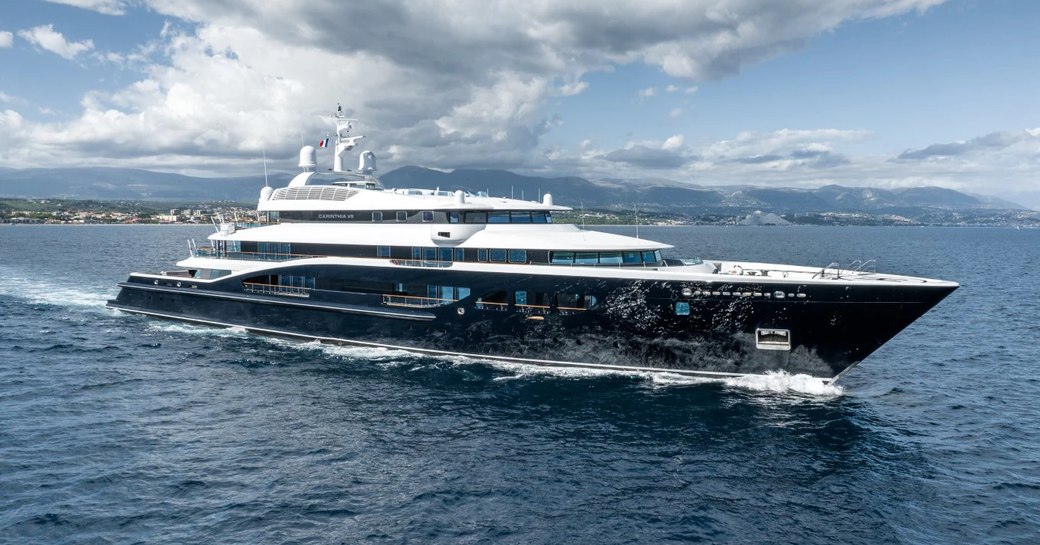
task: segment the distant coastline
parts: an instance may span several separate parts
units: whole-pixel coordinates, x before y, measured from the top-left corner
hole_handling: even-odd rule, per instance
[[[730,211],[688,209],[682,213],[669,210],[622,209],[616,206],[555,213],[556,222],[590,225],[752,225],[771,226],[794,225],[845,226],[948,226],[1040,228],[1040,212],[1028,210],[984,209],[927,209],[913,217],[879,211],[830,211],[793,213],[774,210],[750,210],[735,208]],[[175,225],[210,224],[212,216],[236,217],[248,222],[257,215],[253,204],[224,201],[211,202],[165,201],[48,199],[0,198],[0,224],[168,224]]]

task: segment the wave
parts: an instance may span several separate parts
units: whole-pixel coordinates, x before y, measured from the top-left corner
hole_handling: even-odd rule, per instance
[[[723,379],[724,384],[728,387],[749,390],[756,392],[779,393],[792,393],[805,394],[818,397],[837,397],[844,394],[844,387],[837,385],[825,383],[822,379],[803,374],[792,375],[783,371],[767,372],[763,375],[750,375]]]
[[[98,309],[102,309],[107,301],[115,294],[110,290],[106,291],[99,288],[93,288],[77,282],[62,282],[58,280],[27,276],[20,271],[13,271],[7,268],[1,268],[0,275],[4,278],[4,282],[0,284],[0,295],[6,295],[33,303],[73,307],[86,307]]]
[[[290,350],[318,352],[327,357],[349,360],[360,360],[373,363],[385,368],[394,368],[431,360],[458,366],[485,365],[509,374],[492,379],[496,381],[520,380],[537,377],[552,377],[574,379],[585,379],[609,377],[627,377],[645,381],[653,388],[682,387],[715,384],[759,394],[799,394],[829,398],[844,395],[844,387],[825,383],[822,379],[802,374],[791,374],[781,371],[758,375],[723,378],[695,377],[674,373],[540,365],[487,359],[477,356],[428,354],[393,348],[326,343],[261,335],[252,336],[242,327],[220,328],[211,326],[176,323],[154,323],[148,326],[150,330],[222,337],[250,337]]]
[[[249,333],[245,328],[239,327],[218,327],[206,325],[199,325],[177,322],[170,322],[154,321],[147,326],[147,330],[171,333],[221,337],[246,337]]]

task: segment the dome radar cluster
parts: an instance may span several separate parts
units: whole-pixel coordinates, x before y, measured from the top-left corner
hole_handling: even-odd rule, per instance
[[[336,113],[332,117],[335,123],[336,133],[334,145],[330,147],[328,139],[323,139],[321,148],[333,147],[333,167],[326,171],[318,171],[317,148],[311,145],[306,145],[301,148],[299,154],[299,167],[303,170],[288,185],[288,187],[299,187],[309,185],[334,185],[347,186],[382,187],[374,175],[377,169],[375,153],[365,150],[358,155],[356,171],[344,167],[350,154],[364,136],[360,135],[351,136],[352,124],[356,119],[347,118],[342,111],[342,107],[338,105]],[[261,191],[260,202],[268,201],[275,193],[273,189],[265,186]]]

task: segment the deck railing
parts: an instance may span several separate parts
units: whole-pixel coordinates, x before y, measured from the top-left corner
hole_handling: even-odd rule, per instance
[[[277,262],[313,258],[328,257],[323,255],[301,254],[270,252],[247,252],[235,251],[219,252],[210,247],[192,248],[191,257],[203,257],[223,259],[258,261],[270,261]]]
[[[244,282],[242,283],[244,291],[251,293],[265,295],[279,295],[306,298],[310,298],[310,288],[282,285]]]
[[[429,308],[447,305],[456,302],[458,299],[444,298],[438,298],[415,296],[395,295],[383,294],[383,304],[389,306],[394,306],[416,308]]]

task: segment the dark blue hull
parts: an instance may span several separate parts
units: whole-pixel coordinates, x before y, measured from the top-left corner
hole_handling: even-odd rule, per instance
[[[460,354],[541,364],[666,371],[705,376],[760,374],[778,370],[831,380],[859,362],[952,292],[956,286],[905,283],[891,286],[862,286],[774,283],[713,283],[708,292],[706,283],[610,279],[574,276],[477,273],[444,268],[289,265],[266,271],[274,275],[297,275],[367,287],[356,289],[245,289],[240,276],[207,283],[185,278],[132,275],[109,306],[120,310],[225,326],[237,326],[263,333],[321,339],[325,341],[396,347],[434,353]],[[381,284],[396,285],[466,286],[467,292],[456,301],[408,296],[377,289]],[[582,295],[586,306],[579,307],[553,296],[562,292]],[[504,292],[507,297],[491,302],[484,296]],[[517,290],[525,294],[521,304]]]

